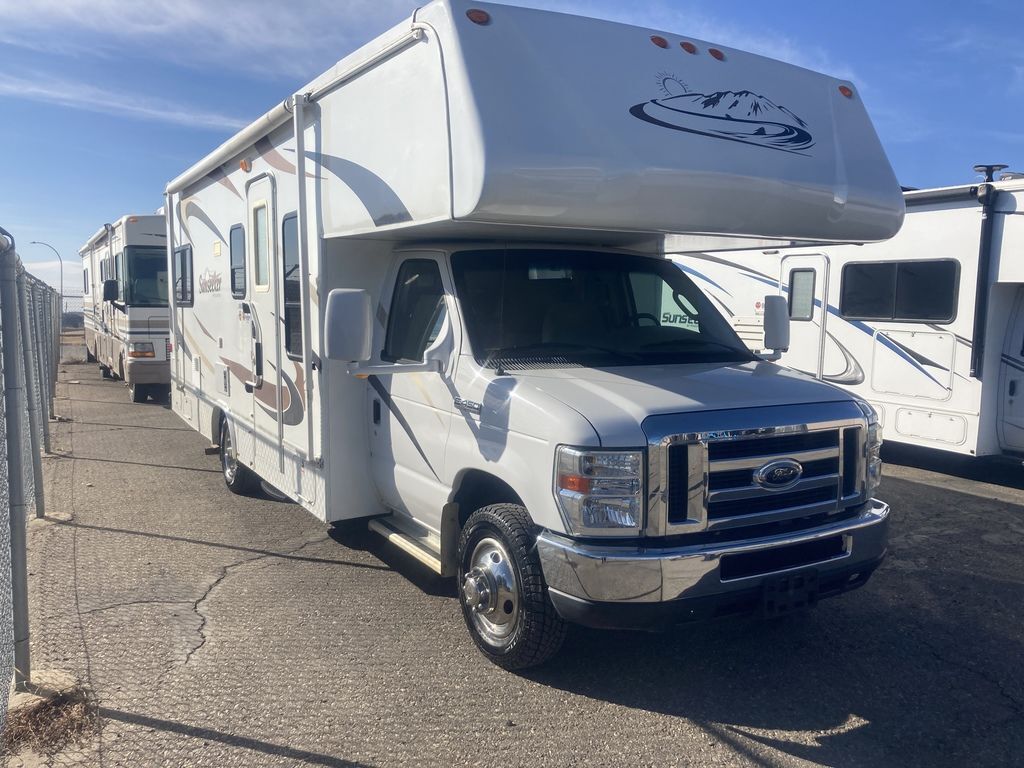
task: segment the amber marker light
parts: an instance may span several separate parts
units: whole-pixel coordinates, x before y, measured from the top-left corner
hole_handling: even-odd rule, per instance
[[[243,158],[239,163],[239,167],[243,172],[247,173],[251,171],[252,165],[251,161],[247,158]]]
[[[720,50],[716,48],[709,48],[708,53],[715,59],[719,61],[724,61],[726,57],[724,53]]]
[[[846,98],[852,98],[854,94],[852,89],[846,85],[840,85],[838,88],[839,92]]]
[[[691,42],[687,41],[680,42],[680,46],[687,54],[696,54],[698,51],[697,46]]]
[[[668,49],[669,45],[668,41],[663,37],[656,35],[652,35],[650,38],[651,42],[658,47],[664,49]]]
[[[474,23],[483,26],[488,25],[491,20],[490,14],[486,11],[479,9],[471,9],[466,12],[467,18]]]

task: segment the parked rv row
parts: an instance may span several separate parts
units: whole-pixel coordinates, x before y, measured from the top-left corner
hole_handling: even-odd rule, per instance
[[[886,555],[889,508],[873,496],[880,478],[880,413],[896,434],[945,434],[937,419],[979,409],[984,390],[968,364],[973,309],[958,309],[977,280],[950,234],[925,249],[830,244],[885,242],[903,223],[905,201],[854,84],[697,39],[573,16],[460,0],[435,0],[304,87],[166,185],[164,216],[130,216],[100,230],[84,248],[88,353],[133,390],[169,384],[172,410],[219,449],[226,487],[240,493],[265,483],[327,523],[372,528],[439,575],[456,577],[466,625],[481,652],[508,669],[541,663],[558,651],[568,621],[598,627],[661,627],[682,620],[752,612],[778,616],[864,584]],[[978,200],[924,194],[909,222],[953,204],[969,219]],[[998,377],[1002,335],[993,332],[977,362],[986,379]],[[974,415],[957,427],[976,451],[994,444]],[[895,363],[919,373],[936,407],[926,413],[912,401],[914,382]],[[1017,304],[1015,288],[990,303],[991,313]],[[995,261],[990,273],[1000,285],[1016,267]],[[565,83],[601,83],[567,95]]]

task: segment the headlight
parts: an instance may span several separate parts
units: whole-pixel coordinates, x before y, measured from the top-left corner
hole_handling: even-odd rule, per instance
[[[591,450],[561,446],[556,450],[555,471],[555,494],[572,534],[584,536],[623,536],[639,534],[642,526],[643,506],[643,452],[634,450]]]
[[[155,357],[153,344],[149,342],[129,342],[128,347],[128,356],[132,358],[151,358]]]
[[[865,465],[866,469],[865,488],[865,494],[870,497],[880,484],[882,476],[882,462],[880,456],[880,450],[883,442],[882,435],[882,427],[878,420],[877,411],[866,401],[857,400],[857,404],[864,413],[868,423],[865,445]]]

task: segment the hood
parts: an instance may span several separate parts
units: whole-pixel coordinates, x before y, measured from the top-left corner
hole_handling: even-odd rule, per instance
[[[641,425],[645,418],[653,415],[762,407],[851,400],[850,396],[841,390],[804,375],[767,362],[756,361],[744,363],[623,367],[598,369],[590,368],[551,369],[517,374],[520,386],[532,388],[558,400],[579,412],[591,422],[604,446],[626,446],[643,445],[646,441]]]

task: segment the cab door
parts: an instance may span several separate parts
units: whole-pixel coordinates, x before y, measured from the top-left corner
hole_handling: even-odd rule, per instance
[[[1024,287],[1019,287],[1008,323],[1000,366],[999,385],[1000,389],[999,404],[999,431],[1000,447],[1005,451],[1024,452]]]
[[[827,256],[820,254],[798,254],[784,257],[781,263],[780,292],[788,298],[790,319],[790,348],[781,361],[788,366],[821,379],[824,373],[828,298],[829,261]]]
[[[243,322],[249,325],[251,378],[244,386],[252,399],[252,426],[257,446],[274,445],[276,450],[256,452],[257,457],[277,454],[277,461],[271,466],[257,466],[257,472],[283,471],[283,423],[281,419],[283,394],[280,387],[281,349],[282,344],[279,313],[280,263],[275,181],[272,175],[266,174],[249,182],[246,193],[247,215],[246,227],[249,282],[248,299],[242,306]]]
[[[450,374],[431,372],[370,375],[368,388],[372,470],[376,487],[385,505],[400,512],[416,511],[416,519],[439,531],[441,507],[446,503],[449,487],[444,480],[444,455],[450,427],[453,398]],[[425,351],[437,338],[449,320],[451,288],[445,262],[434,253],[407,253],[396,263],[382,306],[387,307],[386,330],[380,352],[381,362],[399,365],[422,362]]]

